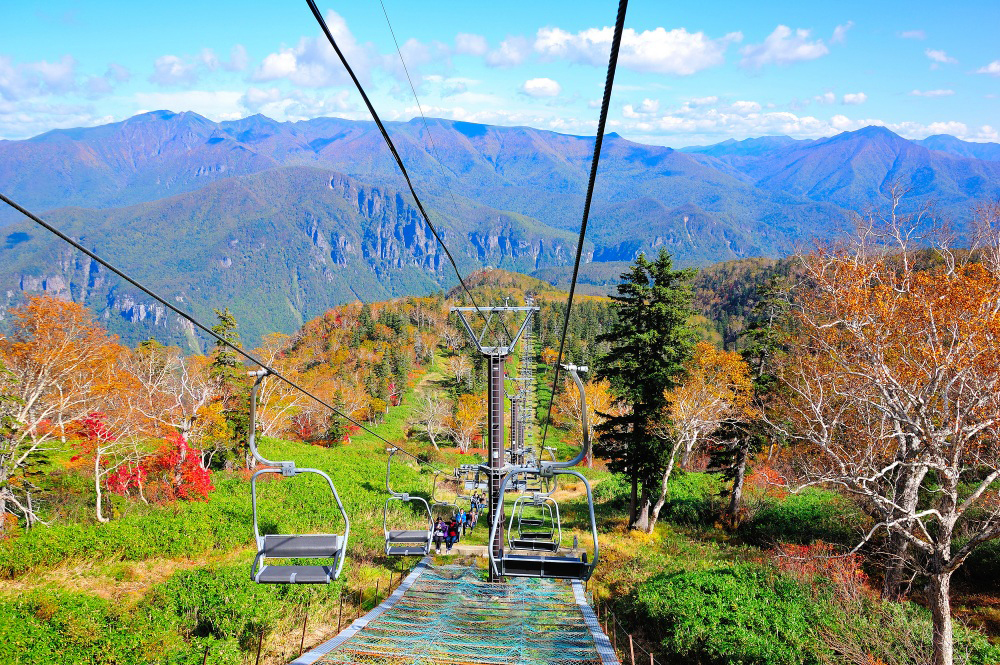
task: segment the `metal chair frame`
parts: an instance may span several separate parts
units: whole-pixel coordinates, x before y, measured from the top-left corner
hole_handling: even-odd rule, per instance
[[[393,456],[400,450],[397,448],[390,448],[388,457],[386,479],[386,487],[389,494],[384,506],[383,519],[383,528],[385,540],[385,554],[389,556],[400,556],[419,555],[424,556],[429,553],[433,537],[433,517],[430,505],[423,497],[412,496],[407,493],[394,491],[391,487],[390,482],[391,467]],[[427,514],[428,526],[423,540],[414,540],[416,530],[389,530],[388,525],[388,507],[393,501],[422,503]],[[393,547],[393,542],[414,544],[414,547]],[[408,551],[418,549],[423,550],[419,552]],[[396,533],[396,540],[392,537]]]
[[[271,461],[261,455],[256,446],[256,405],[258,389],[270,371],[263,369],[247,374],[256,378],[251,393],[248,445],[253,458],[265,467],[254,472],[250,478],[253,528],[257,552],[251,568],[251,579],[259,583],[285,583],[262,579],[267,568],[283,568],[294,569],[286,583],[327,583],[338,578],[342,570],[350,532],[350,521],[333,481],[328,474],[318,469],[297,467],[294,461]],[[345,524],[343,534],[312,534],[260,535],[256,487],[258,477],[268,473],[278,473],[287,479],[306,473],[317,474],[326,480]],[[267,566],[268,551],[271,558],[333,558],[333,567],[325,567],[326,579],[311,567],[287,566]],[[295,540],[304,541],[305,545],[295,548]],[[301,575],[309,580],[297,581],[296,576]],[[273,545],[268,542],[269,537],[275,541]],[[319,576],[310,577],[314,572]],[[309,547],[310,540],[314,546]]]
[[[585,459],[590,449],[590,433],[584,386],[577,372],[587,370],[571,365],[564,365],[576,384],[580,394],[583,437],[581,449],[573,459],[566,462],[542,461],[538,467],[516,467],[509,470],[500,484],[497,510],[492,521],[489,542],[495,542],[498,531],[502,526],[501,519],[506,491],[509,484],[521,477],[535,475],[556,480],[559,475],[572,476],[582,481],[586,489],[593,546],[593,559],[588,562],[585,552],[579,557],[514,555],[489,547],[489,559],[493,573],[499,576],[517,576],[588,580],[592,574],[599,560],[599,544],[591,485],[584,476],[571,468]],[[507,527],[508,545],[513,527],[514,512]],[[544,496],[548,500],[555,483],[548,494],[535,496]],[[561,527],[560,523],[560,545],[561,541]],[[555,551],[558,555],[558,546]]]

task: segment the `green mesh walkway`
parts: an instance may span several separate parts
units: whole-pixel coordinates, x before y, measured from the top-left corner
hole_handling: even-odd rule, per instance
[[[327,665],[346,663],[408,665],[427,665],[440,663],[498,665],[587,664],[600,665],[601,661],[594,638],[569,584],[561,581],[515,578],[506,583],[494,584],[482,581],[482,571],[473,567],[451,565],[427,568],[393,606],[371,621],[362,629],[315,663]]]

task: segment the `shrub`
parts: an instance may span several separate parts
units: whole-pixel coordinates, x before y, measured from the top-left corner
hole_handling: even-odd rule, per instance
[[[639,619],[660,642],[666,654],[679,662],[712,665],[801,665],[820,663],[818,654],[824,650],[815,628],[825,622],[822,610],[802,584],[758,565],[742,564],[711,570],[656,575],[638,589],[635,606]]]
[[[832,492],[810,488],[798,494],[791,494],[781,499],[771,500],[751,519],[741,524],[738,533],[747,543],[765,547],[780,543],[809,544],[817,540],[853,546],[858,536],[858,528],[866,524],[866,518],[848,501]]]

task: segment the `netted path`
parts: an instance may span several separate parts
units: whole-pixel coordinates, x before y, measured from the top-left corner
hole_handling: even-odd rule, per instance
[[[563,581],[515,578],[506,583],[483,582],[483,570],[464,565],[434,566],[425,561],[391,598],[328,643],[295,661],[296,665],[370,664],[399,665],[459,664],[464,665],[605,665],[618,662],[586,600],[579,583],[573,586]]]

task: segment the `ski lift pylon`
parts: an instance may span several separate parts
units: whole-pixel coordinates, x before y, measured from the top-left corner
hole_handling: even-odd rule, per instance
[[[569,553],[561,552],[561,542],[557,542],[550,554],[533,551],[527,554],[515,553],[509,550],[489,548],[490,564],[494,574],[502,576],[587,580],[591,576],[598,561],[599,545],[591,486],[584,476],[570,468],[580,463],[590,451],[590,436],[585,391],[584,386],[577,373],[587,369],[570,365],[562,365],[569,372],[580,392],[583,439],[580,451],[572,460],[565,462],[541,461],[537,467],[514,467],[504,477],[500,484],[497,508],[492,520],[489,542],[495,542],[495,537],[502,526],[503,504],[508,486],[520,477],[540,476],[554,479],[560,475],[572,476],[582,481],[586,489],[593,546],[593,558],[589,561],[586,552],[579,552],[576,547]],[[508,545],[514,544],[511,532],[514,522],[514,513],[508,526]]]

